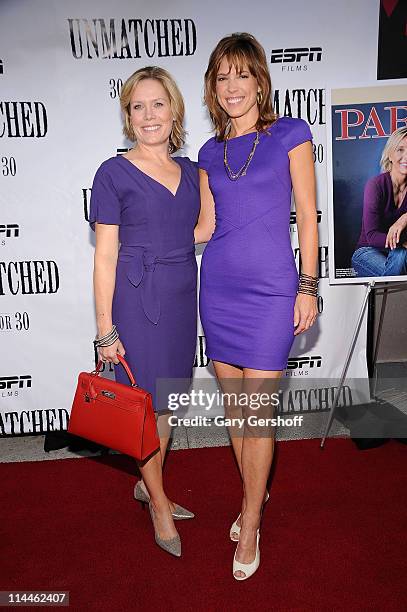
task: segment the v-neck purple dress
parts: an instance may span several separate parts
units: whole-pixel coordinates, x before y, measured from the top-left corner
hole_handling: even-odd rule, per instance
[[[167,402],[159,400],[157,392],[158,379],[174,379],[174,391],[179,379],[187,380],[191,377],[196,348],[197,298],[197,271],[193,233],[200,207],[198,169],[192,161],[185,157],[173,158],[181,166],[181,180],[175,195],[160,183],[147,175],[126,158],[117,156],[102,163],[96,173],[92,189],[89,221],[94,228],[94,222],[118,225],[120,246],[116,274],[116,280],[112,306],[112,318],[126,351],[125,358],[135,375],[139,386],[152,393],[155,411],[160,412],[167,410]],[[121,365],[115,367],[116,380],[124,384],[130,383]]]
[[[289,229],[292,184],[290,174],[288,151],[313,137],[305,120],[284,117],[279,119],[265,132],[260,135],[260,140],[246,175],[234,181],[229,178],[224,167],[224,143],[212,138],[200,148],[198,165],[207,172],[211,191],[215,200],[216,226],[213,236],[205,248],[201,264],[200,291],[200,314],[206,338],[206,354],[211,359],[238,366],[262,370],[282,370],[286,368],[289,353],[294,340],[294,307],[298,285],[298,276],[290,240]],[[256,135],[252,133],[228,140],[228,163],[235,173],[246,162]]]

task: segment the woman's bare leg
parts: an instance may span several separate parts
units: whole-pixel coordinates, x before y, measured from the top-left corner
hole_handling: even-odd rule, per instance
[[[256,534],[259,527],[266,486],[272,462],[274,449],[274,429],[270,426],[246,426],[242,444],[242,471],[244,494],[244,499],[242,505],[242,516],[240,536],[235,558],[242,563],[250,563],[254,560],[256,551]],[[282,371],[263,371],[244,368],[243,377],[242,393],[249,397],[254,394],[265,393],[269,396],[278,391],[278,379],[282,376]],[[263,418],[272,418],[274,414],[274,407],[270,397],[270,405],[254,411],[249,409],[245,412],[245,416],[253,415]],[[237,571],[236,576],[244,577],[244,573]]]
[[[169,414],[160,414],[157,418],[157,428],[159,433],[160,439],[160,454],[161,466],[163,466],[171,434],[171,427],[168,422]],[[175,503],[168,499],[170,506],[171,512],[175,512]],[[144,477],[142,477],[141,486],[143,489],[147,491],[147,487],[144,483]]]
[[[243,370],[235,366],[221,362],[213,361],[215,372],[223,394],[235,394],[239,396],[241,392],[241,387],[243,379]],[[228,428],[232,445],[241,476],[242,474],[242,449],[243,433],[235,427]],[[228,418],[242,418],[242,410],[237,404],[232,401],[227,405],[225,405],[225,416]]]
[[[173,538],[177,535],[172,516],[168,498],[167,498],[163,488],[161,454],[160,452],[156,452],[147,462],[139,466],[143,481],[150,496],[150,500],[155,514],[155,527],[160,538],[166,540]]]
[[[214,361],[213,363],[216,375],[223,393],[228,393],[240,395],[243,390],[243,383],[244,369],[221,362]],[[242,479],[243,481],[242,464],[242,454],[244,430],[237,427],[229,427],[229,432],[233,449]],[[244,416],[242,408],[238,405],[232,403],[228,406],[225,405],[225,416],[228,418],[241,418]],[[243,489],[243,497],[241,515],[237,520],[237,525],[241,527],[241,518],[246,506],[245,494]],[[235,534],[236,541],[238,538],[238,534]],[[265,496],[265,489],[263,493],[263,499]],[[252,370],[254,373],[259,371]]]
[[[161,464],[164,464],[166,454],[169,442],[171,435],[171,427],[168,422],[168,417],[169,419],[170,414],[159,414],[157,420],[157,428],[159,433],[160,439],[160,444]]]

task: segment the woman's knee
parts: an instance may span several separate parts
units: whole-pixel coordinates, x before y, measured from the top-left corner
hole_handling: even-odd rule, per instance
[[[403,247],[397,247],[389,251],[387,258],[386,266],[387,272],[390,268],[392,275],[403,275],[407,273],[407,250]]]

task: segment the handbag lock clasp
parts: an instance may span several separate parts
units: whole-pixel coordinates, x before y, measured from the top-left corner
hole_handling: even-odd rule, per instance
[[[115,399],[116,397],[115,393],[106,390],[102,390],[101,393],[102,395],[111,399]]]

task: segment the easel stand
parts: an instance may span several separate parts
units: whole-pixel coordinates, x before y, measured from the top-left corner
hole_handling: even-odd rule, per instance
[[[321,449],[324,448],[325,441],[327,437],[334,418],[335,409],[336,409],[339,397],[342,390],[348,369],[354,350],[360,330],[368,301],[369,295],[372,289],[378,289],[383,288],[384,290],[376,340],[373,361],[373,365],[375,373],[374,396],[376,393],[377,378],[376,369],[376,364],[385,310],[387,302],[388,286],[388,282],[381,284],[373,280],[366,284],[366,291],[349,349],[340,380],[329,415],[322,440],[320,445]],[[400,283],[392,283],[392,288],[399,286],[406,286],[404,282]]]

